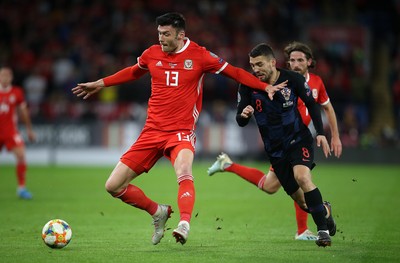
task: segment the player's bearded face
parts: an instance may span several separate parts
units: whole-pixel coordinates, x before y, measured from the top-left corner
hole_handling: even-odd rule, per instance
[[[290,57],[288,63],[289,63],[289,67],[290,69],[299,73],[303,75],[305,75],[308,69],[309,64],[307,63],[312,63],[307,60],[306,55],[302,52],[298,51],[294,51],[290,53]]]
[[[170,26],[159,26],[158,29],[159,36],[159,40],[161,47],[164,52],[175,52],[178,47],[178,35],[177,30],[173,28]]]
[[[267,59],[263,56],[258,56],[260,57],[252,58],[250,56],[250,64],[254,72],[254,73],[261,81],[270,83],[272,75],[273,75],[273,65],[272,60]]]
[[[6,68],[2,68],[1,70],[0,68],[0,84],[5,87],[6,87],[11,84],[13,76],[12,71],[10,69]]]

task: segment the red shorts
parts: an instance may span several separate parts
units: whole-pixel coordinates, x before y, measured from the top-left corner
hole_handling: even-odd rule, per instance
[[[4,137],[0,137],[0,150],[5,146],[8,151],[9,151],[15,148],[15,147],[19,147],[24,146],[24,142],[22,138],[19,133],[15,132],[17,133],[12,134],[9,136]]]
[[[169,159],[173,165],[180,150],[185,149],[190,149],[194,154],[195,150],[196,137],[193,130],[162,131],[149,127],[145,126],[135,143],[124,153],[120,159],[122,163],[126,164],[130,168],[138,175],[144,172],[148,172],[162,156],[164,156]]]

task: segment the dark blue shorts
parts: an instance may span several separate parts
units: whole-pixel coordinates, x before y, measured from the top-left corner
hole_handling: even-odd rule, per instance
[[[291,195],[298,190],[299,186],[297,182],[294,177],[293,168],[296,165],[304,165],[308,167],[312,170],[315,166],[314,159],[314,154],[313,139],[309,140],[303,140],[296,144],[291,146],[286,153],[285,157],[279,158],[271,158],[271,164],[274,171],[276,175],[282,186],[288,195]]]

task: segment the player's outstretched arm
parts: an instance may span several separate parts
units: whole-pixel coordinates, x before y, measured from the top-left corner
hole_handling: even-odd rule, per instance
[[[253,75],[243,69],[228,64],[224,69],[222,72],[223,75],[227,76],[244,85],[249,87],[267,92],[270,99],[272,100],[275,93],[286,86],[287,85],[287,81],[285,81],[276,85],[271,85],[267,83],[263,82]]]
[[[98,80],[93,82],[81,83],[76,86],[78,87],[73,88],[71,91],[79,97],[85,96],[82,99],[86,99],[103,88],[106,87],[117,85],[129,82],[135,80],[139,78],[149,71],[139,68],[138,63],[133,66],[127,67],[121,70],[110,76]]]
[[[98,80],[93,82],[79,83],[76,87],[72,89],[73,94],[77,95],[78,97],[82,97],[83,95],[83,99],[87,99],[88,98],[92,95],[96,93],[106,86],[104,84],[104,83],[105,82],[101,79]]]

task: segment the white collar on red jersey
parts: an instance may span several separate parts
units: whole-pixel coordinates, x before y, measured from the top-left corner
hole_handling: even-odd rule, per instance
[[[306,77],[306,79],[307,84],[310,78],[310,76],[308,72],[307,71],[306,75],[305,79]]]
[[[5,92],[9,92],[11,90],[12,86],[13,85],[10,85],[6,87],[3,87],[0,83],[0,91]]]
[[[190,43],[190,39],[188,37],[184,37],[184,39],[183,39],[185,42],[184,46],[178,51],[175,53],[181,53],[186,50],[186,49],[189,45]]]

